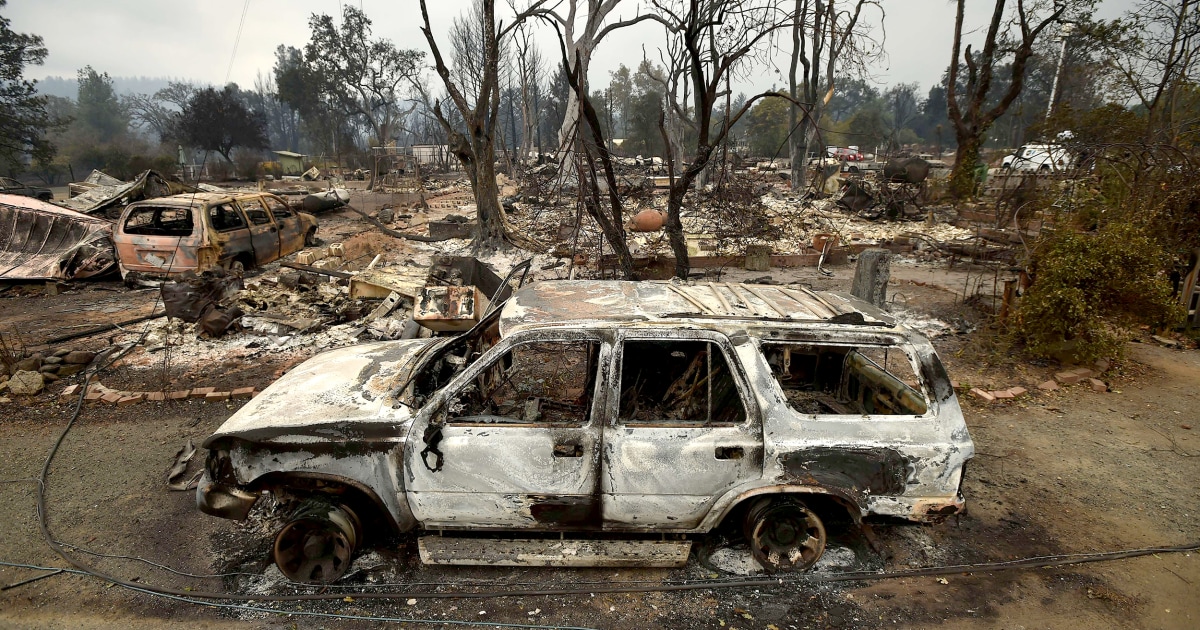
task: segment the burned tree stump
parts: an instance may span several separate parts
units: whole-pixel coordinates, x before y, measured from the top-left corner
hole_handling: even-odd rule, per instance
[[[851,290],[851,294],[878,307],[885,307],[886,302],[887,285],[890,279],[890,261],[891,253],[883,249],[867,249],[860,254],[857,261]]]

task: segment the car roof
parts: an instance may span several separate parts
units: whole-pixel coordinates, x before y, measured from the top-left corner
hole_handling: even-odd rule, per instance
[[[174,195],[143,200],[135,203],[139,206],[150,205],[161,205],[182,206],[217,203],[234,199],[241,199],[252,196],[258,196],[264,194],[256,191],[229,191],[227,192],[208,192],[182,193]]]
[[[745,324],[758,322],[787,327],[791,325],[840,324],[893,327],[895,322],[879,310],[860,300],[840,293],[813,291],[805,288],[735,283],[682,283],[671,281],[632,282],[628,281],[575,280],[538,282],[520,289],[504,305],[500,320],[501,335],[505,336],[523,329],[567,326],[592,327],[640,322],[663,324],[694,324],[702,321],[712,328],[714,322]]]

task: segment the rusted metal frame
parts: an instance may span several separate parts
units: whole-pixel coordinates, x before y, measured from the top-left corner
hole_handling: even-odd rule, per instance
[[[771,308],[785,318],[789,317],[789,313],[771,299],[766,296],[762,290],[753,286],[741,285],[761,300]]]
[[[765,312],[756,305],[738,290],[738,287],[746,288],[739,283],[737,284],[725,284],[732,294],[745,303],[749,309],[751,309],[756,317],[771,317],[770,313]]]
[[[810,296],[830,310],[834,316],[843,313],[828,301],[815,292],[805,287],[800,287],[800,291]]]
[[[330,276],[343,279],[353,278],[354,274],[346,272],[311,266],[288,261],[280,262],[280,266],[302,271],[317,274]]]
[[[733,313],[730,303],[724,298],[719,289],[720,284],[719,283],[706,283],[709,289],[715,296],[725,310],[726,313]]]
[[[809,308],[814,314],[819,316],[820,311],[823,310],[829,313],[825,318],[833,317],[838,314],[838,310],[834,308],[829,303],[812,292],[802,288],[799,290],[782,287],[780,287],[780,291]]]
[[[673,292],[682,297],[700,310],[700,314],[711,315],[718,315],[713,310],[708,308],[701,302],[686,293],[686,292],[672,284],[668,284],[667,287]]]

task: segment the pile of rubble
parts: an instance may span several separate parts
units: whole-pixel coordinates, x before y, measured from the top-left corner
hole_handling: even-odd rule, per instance
[[[18,357],[14,356],[0,366],[0,394],[33,395],[42,391],[46,384],[83,371],[96,359],[96,353],[68,348],[60,348],[50,352],[25,353]]]

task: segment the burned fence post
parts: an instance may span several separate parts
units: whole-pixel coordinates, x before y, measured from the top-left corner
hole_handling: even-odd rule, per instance
[[[885,307],[887,298],[886,293],[887,285],[890,279],[890,260],[891,254],[888,250],[880,249],[867,249],[860,254],[857,261],[851,290],[851,294],[878,307]]]

